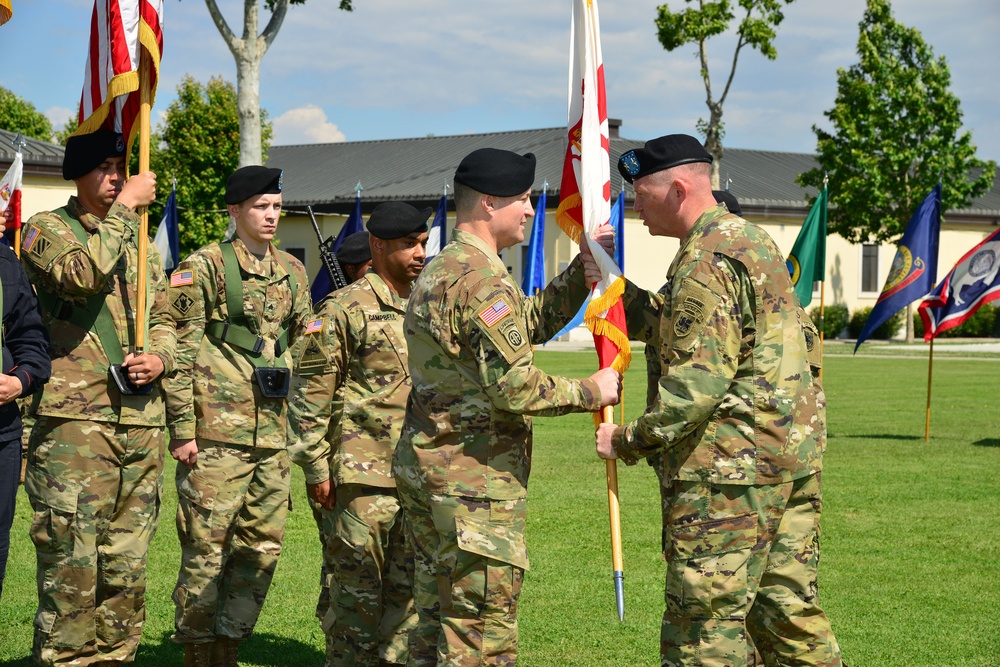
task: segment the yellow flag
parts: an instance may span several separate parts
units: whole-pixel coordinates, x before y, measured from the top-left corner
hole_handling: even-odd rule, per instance
[[[0,0],[0,25],[2,25],[8,21],[12,16],[13,13],[12,8],[12,0]]]

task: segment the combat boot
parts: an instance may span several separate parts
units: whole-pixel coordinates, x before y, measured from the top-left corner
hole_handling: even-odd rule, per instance
[[[211,653],[211,667],[238,667],[238,652],[239,640],[227,638],[218,638],[213,646]]]
[[[214,643],[189,643],[185,645],[184,667],[210,667],[212,663],[213,647]]]

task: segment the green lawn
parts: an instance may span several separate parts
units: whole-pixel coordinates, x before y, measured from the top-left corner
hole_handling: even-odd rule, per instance
[[[999,358],[976,360],[935,359],[931,441],[923,441],[927,363],[922,359],[828,357],[824,377],[827,389],[830,441],[826,459],[821,597],[850,666],[893,667],[1000,666],[1000,423]],[[532,564],[521,601],[521,665],[528,667],[579,665],[657,666],[664,568],[660,556],[659,498],[654,473],[645,464],[619,469],[625,561],[626,623],[617,621],[611,575],[604,466],[594,455],[591,418],[586,414],[536,421],[528,536]],[[295,471],[294,500],[282,560],[255,635],[243,648],[244,664],[275,667],[321,665],[323,640],[318,623],[312,616],[318,586],[319,552],[312,518],[305,503],[302,476]],[[139,665],[181,665],[181,648],[169,642],[173,613],[170,597],[179,558],[174,523],[175,499],[172,464],[166,472],[164,513],[153,546],[149,573],[148,616]],[[34,554],[27,536],[29,515],[27,499],[21,493],[0,617],[0,665],[28,665],[34,607]],[[547,371],[583,377],[596,365],[593,353],[540,351],[536,359]],[[625,413],[629,419],[642,412],[645,389],[642,354],[638,349],[626,382]]]

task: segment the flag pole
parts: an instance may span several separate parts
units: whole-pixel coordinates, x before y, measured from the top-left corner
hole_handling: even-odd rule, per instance
[[[928,371],[927,394],[925,425],[925,442],[929,441],[930,418],[931,412],[931,387],[933,360],[933,352],[934,338],[930,340]]]
[[[612,554],[613,573],[617,610],[620,621],[624,621],[623,557],[622,546],[620,511],[618,492],[617,462],[614,458],[605,460],[606,466]],[[602,423],[614,423],[614,406],[606,406],[602,411]]]
[[[138,256],[137,266],[135,354],[139,355],[144,351],[146,322],[148,268],[147,264],[148,240],[148,206],[143,206],[139,208],[140,224],[137,244]],[[140,48],[139,76],[140,80],[139,141],[139,174],[150,170],[150,137],[151,89],[149,74],[151,67],[149,52],[144,48]]]
[[[825,281],[820,281],[821,285],[820,314],[820,321],[822,325],[819,330],[820,344],[820,358],[822,359],[825,349]],[[823,379],[823,368],[821,364],[819,371],[819,379],[821,383]]]

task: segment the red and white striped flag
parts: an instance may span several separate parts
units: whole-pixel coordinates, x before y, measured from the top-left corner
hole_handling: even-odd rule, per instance
[[[23,161],[21,153],[17,151],[9,169],[0,181],[0,217],[4,218],[4,223],[7,230],[17,229],[21,227],[21,195],[23,171]]]
[[[140,104],[139,95],[140,76],[147,77],[150,83],[150,103],[154,100],[163,43],[162,26],[163,0],[95,0],[89,42],[89,50],[79,114],[79,127],[75,134],[89,134],[103,127],[122,133],[127,138],[128,156],[138,131],[137,122]],[[149,53],[148,70],[140,73],[140,56],[143,48]]]
[[[608,116],[597,4],[596,0],[574,0],[571,41],[569,92],[568,139],[556,219],[561,228],[577,242],[584,231],[591,236],[596,229],[610,220],[611,198]],[[616,263],[597,243],[589,244],[604,277],[594,286],[591,300],[585,314],[585,322],[593,334],[601,368],[611,366],[623,374],[630,363],[631,355],[621,297],[624,290],[624,280]]]

